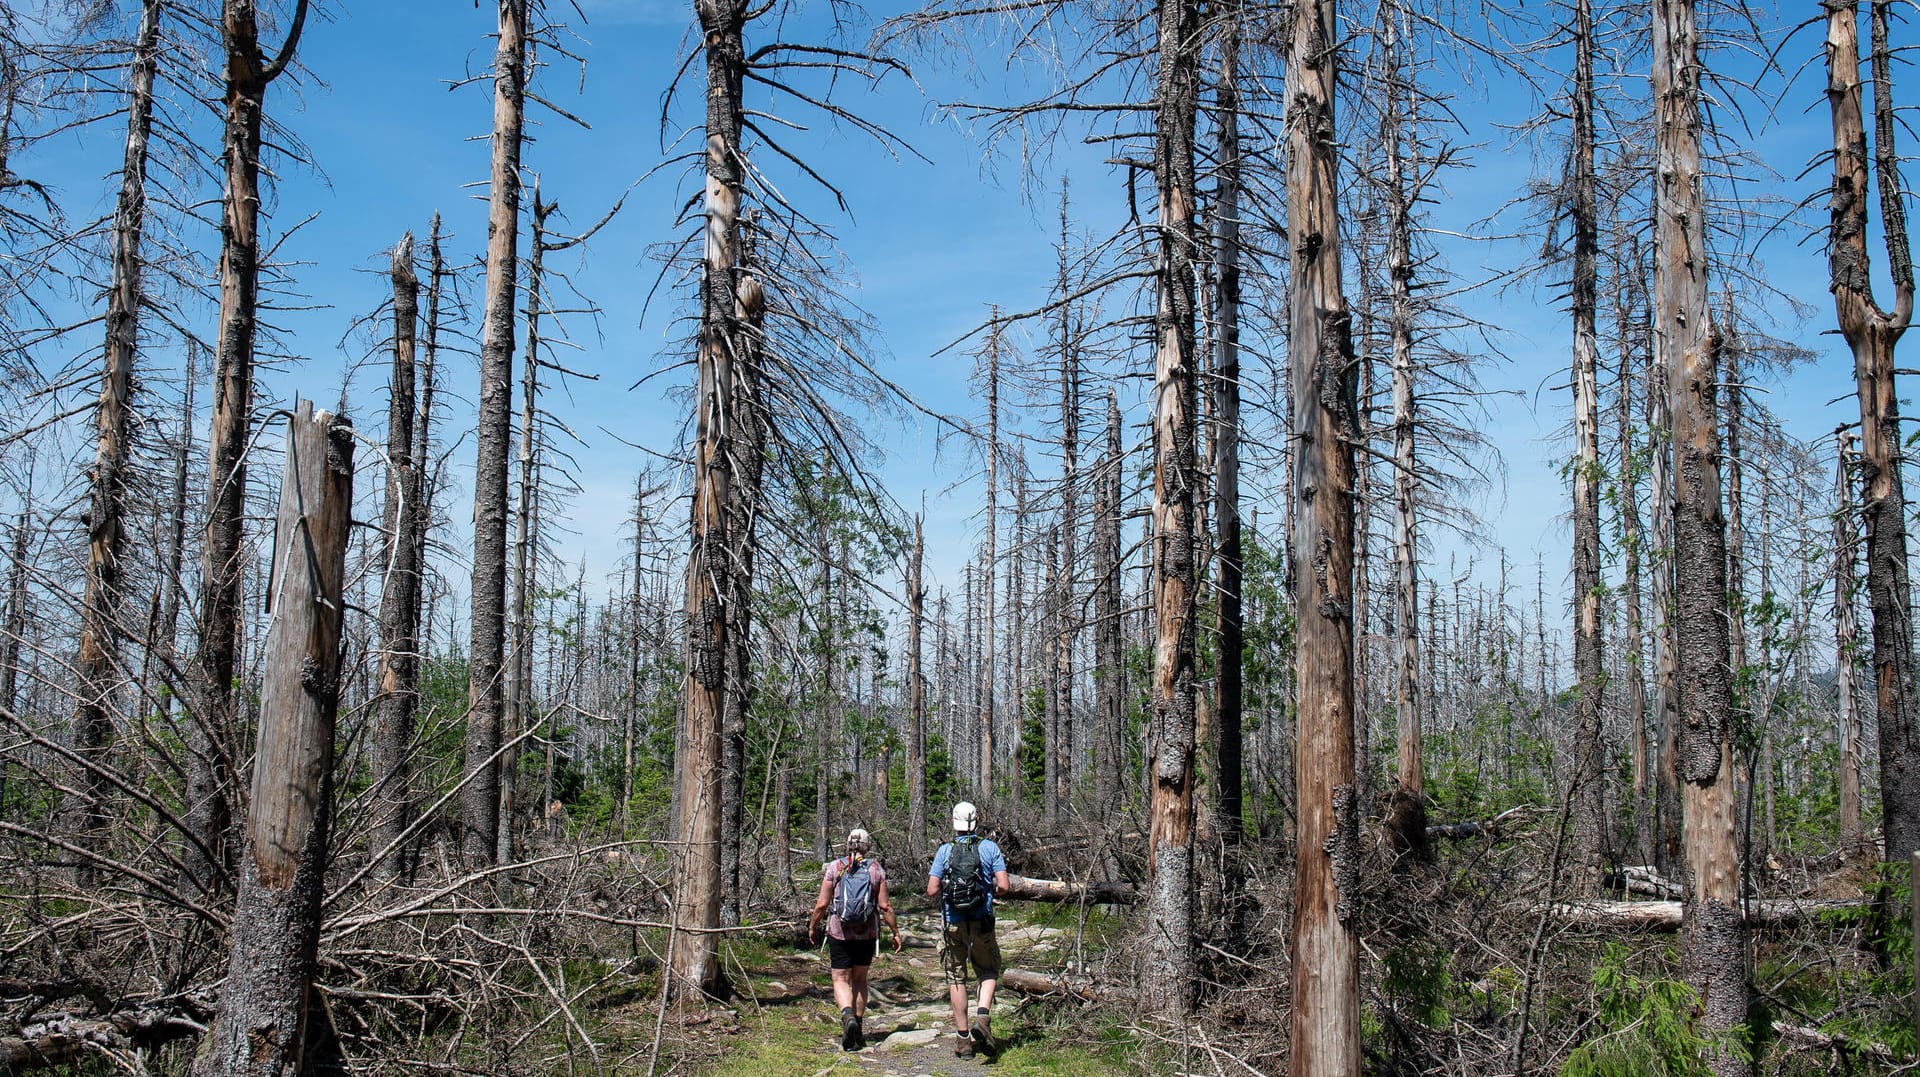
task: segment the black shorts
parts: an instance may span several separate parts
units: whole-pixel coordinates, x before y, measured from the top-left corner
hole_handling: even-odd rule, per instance
[[[830,968],[837,970],[871,966],[877,950],[878,938],[859,940],[842,940],[828,936],[827,941],[830,959]]]

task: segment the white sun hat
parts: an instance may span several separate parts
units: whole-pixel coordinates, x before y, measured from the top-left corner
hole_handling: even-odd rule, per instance
[[[977,822],[977,810],[973,804],[963,801],[956,804],[952,811],[951,818],[952,828],[957,832],[970,832],[974,830]]]

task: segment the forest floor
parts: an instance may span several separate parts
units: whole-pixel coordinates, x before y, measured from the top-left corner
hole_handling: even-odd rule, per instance
[[[702,1072],[770,1077],[825,1077],[832,1074],[867,1074],[876,1077],[946,1077],[963,1074],[1107,1077],[1137,1071],[1125,1061],[1133,1052],[1130,1034],[1122,1028],[1091,1029],[1074,1025],[1074,1013],[1004,988],[993,1003],[992,1027],[997,1050],[993,1057],[956,1057],[950,1007],[937,949],[927,945],[938,938],[938,925],[931,913],[901,916],[909,947],[897,954],[884,946],[874,965],[866,1021],[867,1045],[859,1051],[843,1052],[825,950],[775,949],[756,960],[742,961],[747,976],[742,999],[729,1012],[730,1020],[716,1021],[708,1046],[720,1056]],[[1077,936],[1072,926],[1023,921],[1023,913],[1045,917],[1051,909],[1002,910],[997,929],[1007,967],[1040,970],[1056,968],[1069,957]]]

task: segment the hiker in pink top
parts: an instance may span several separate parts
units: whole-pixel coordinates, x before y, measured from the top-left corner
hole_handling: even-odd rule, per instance
[[[891,934],[896,953],[903,948],[894,910],[889,899],[885,871],[877,860],[868,859],[872,839],[865,829],[853,829],[847,839],[847,855],[827,862],[819,895],[808,922],[809,942],[816,941],[823,916],[827,919],[827,936],[835,1000],[841,1011],[843,1030],[842,1049],[856,1050],[865,1043],[862,1025],[867,1003],[870,966],[877,951],[880,924],[883,920]]]

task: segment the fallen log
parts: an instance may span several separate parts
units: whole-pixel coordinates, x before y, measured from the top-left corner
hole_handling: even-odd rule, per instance
[[[56,1015],[30,1023],[13,1034],[0,1035],[0,1073],[15,1073],[29,1069],[74,1063],[96,1051],[126,1051],[137,1047],[146,1048],[202,1034],[204,1026],[174,1009],[151,1007],[114,1013],[103,1017]]]
[[[1504,828],[1511,823],[1525,823],[1544,810],[1529,804],[1523,804],[1511,808],[1488,820],[1429,825],[1426,829],[1427,836],[1457,840],[1483,836],[1498,838],[1503,836]]]
[[[1007,890],[1002,897],[1036,901],[1108,904],[1134,904],[1139,899],[1136,891],[1124,884],[1112,882],[1085,883],[1057,880],[1039,879],[1009,875]]]
[[[1581,901],[1556,903],[1552,910],[1554,916],[1567,922],[1597,927],[1671,931],[1680,929],[1683,913],[1683,901]],[[1744,920],[1749,926],[1782,929],[1800,926],[1824,912],[1864,910],[1867,903],[1856,901],[1818,901],[1765,900],[1752,902]]]
[[[1012,989],[1031,996],[1063,995],[1085,1002],[1097,1001],[1103,993],[1090,979],[1048,975],[1024,969],[1007,968],[1003,970],[999,983],[1001,987]]]

